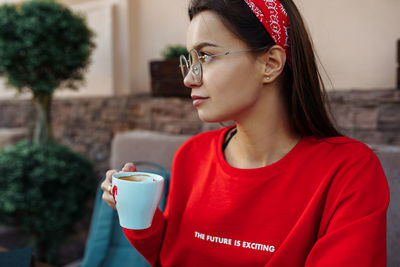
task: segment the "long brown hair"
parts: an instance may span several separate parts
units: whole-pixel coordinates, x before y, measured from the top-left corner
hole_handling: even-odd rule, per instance
[[[332,123],[330,115],[327,111],[328,105],[325,88],[317,66],[314,50],[310,37],[307,31],[302,18],[295,4],[290,0],[280,0],[288,13],[290,24],[289,34],[291,61],[290,65],[286,63],[283,73],[283,90],[286,106],[293,129],[299,134],[305,136],[314,136],[320,138],[336,136],[341,135]],[[188,11],[190,20],[199,13],[206,10],[213,11],[219,16],[226,27],[240,39],[246,43],[251,49],[259,51],[261,47],[271,47],[275,44],[272,38],[247,5],[244,0],[192,0]]]

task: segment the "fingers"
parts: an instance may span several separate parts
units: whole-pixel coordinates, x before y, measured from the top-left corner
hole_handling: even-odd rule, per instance
[[[116,209],[114,200],[111,192],[110,191],[110,185],[112,185],[112,175],[118,172],[117,170],[110,170],[108,171],[107,171],[105,180],[102,182],[101,187],[101,188],[103,191],[102,199],[112,208],[115,210]]]
[[[134,163],[126,163],[122,169],[122,171],[127,172],[133,172],[137,171],[137,169]]]
[[[107,171],[105,180],[101,183],[101,188],[103,191],[102,199],[112,208],[115,210],[116,208],[114,199],[112,193],[110,189],[110,185],[112,185],[112,175],[119,172],[116,170],[111,170]],[[122,171],[127,172],[133,172],[137,171],[136,166],[132,163],[126,163],[122,169]]]
[[[113,196],[105,191],[104,190],[102,197],[102,198],[112,209],[116,210],[115,202],[114,201]]]
[[[112,181],[112,175],[116,173],[118,173],[118,171],[116,170],[108,170],[106,174],[106,181],[108,181],[111,185]]]

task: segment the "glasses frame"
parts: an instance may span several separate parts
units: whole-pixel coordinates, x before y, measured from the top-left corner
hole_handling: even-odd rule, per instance
[[[188,74],[192,73],[196,79],[197,84],[202,82],[203,68],[203,63],[206,63],[215,57],[224,56],[248,52],[253,52],[266,49],[268,49],[272,46],[266,46],[256,49],[250,49],[231,51],[221,53],[213,55],[208,55],[200,56],[198,51],[195,49],[191,49],[189,52],[188,59],[183,55],[180,56],[180,66],[179,64],[182,74],[183,78],[185,79]],[[191,59],[191,55],[193,51],[198,60],[198,64],[193,64]],[[185,75],[186,70],[188,70],[186,74]]]

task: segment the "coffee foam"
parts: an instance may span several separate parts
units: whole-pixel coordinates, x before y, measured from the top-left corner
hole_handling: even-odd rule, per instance
[[[119,179],[124,180],[136,182],[143,182],[143,181],[148,179],[151,178],[149,175],[141,174],[136,174],[132,175],[119,177]]]

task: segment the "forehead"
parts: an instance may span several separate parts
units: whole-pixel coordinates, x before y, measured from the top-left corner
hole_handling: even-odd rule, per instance
[[[190,50],[199,44],[204,42],[216,44],[217,46],[224,47],[241,47],[245,44],[235,36],[223,23],[219,16],[215,13],[211,11],[202,11],[193,18],[189,25],[187,32],[186,45],[188,50]]]

